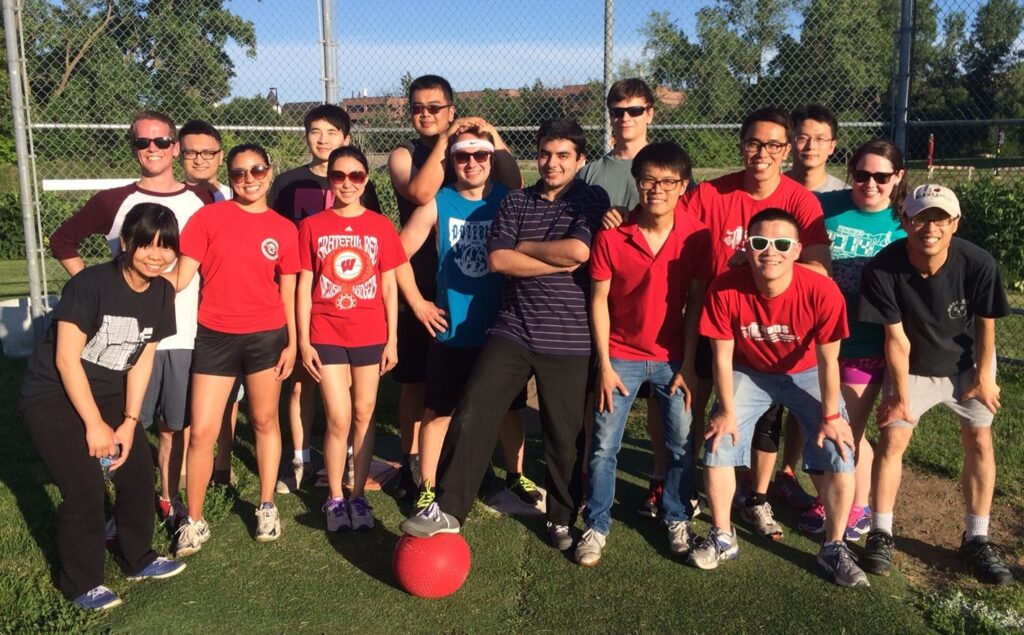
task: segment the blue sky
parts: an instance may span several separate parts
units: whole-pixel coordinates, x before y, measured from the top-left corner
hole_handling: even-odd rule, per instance
[[[335,0],[334,25],[337,39],[340,94],[344,97],[363,92],[372,95],[398,91],[402,74],[440,73],[450,79],[457,90],[524,86],[538,79],[551,86],[581,82],[602,77],[604,0],[479,0],[474,2],[439,0]],[[238,74],[232,83],[232,96],[263,95],[274,86],[283,102],[320,99],[322,93],[320,36],[317,15],[319,0],[228,0],[230,9],[255,23],[257,35],[257,59],[247,59],[236,46],[229,49]],[[692,14],[708,0],[617,0],[615,15],[615,63],[641,57],[644,40],[640,30],[652,10],[668,10],[677,24],[692,35]]]

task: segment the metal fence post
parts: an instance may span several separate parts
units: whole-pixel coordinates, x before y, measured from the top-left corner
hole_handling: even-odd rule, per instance
[[[895,83],[896,95],[893,105],[892,120],[893,142],[902,152],[906,153],[907,147],[907,127],[909,103],[909,92],[912,49],[912,30],[914,4],[913,0],[902,0],[898,44],[897,74]]]
[[[604,90],[601,101],[609,92],[613,79],[613,73],[612,69],[613,59],[614,15],[614,0],[605,0],[604,25],[604,57],[603,70]],[[604,113],[604,132],[605,150],[609,151],[612,146],[612,137],[610,115],[606,107]]]
[[[41,276],[40,252],[33,207],[33,193],[30,163],[34,160],[29,151],[26,111],[28,104],[23,93],[24,84],[22,60],[18,43],[20,31],[20,20],[16,17],[15,0],[3,0],[3,16],[13,121],[13,130],[17,159],[18,184],[28,270],[30,306],[34,337],[37,341],[42,335],[43,317],[45,313]]]
[[[332,25],[333,9],[334,0],[321,0],[324,84],[324,102],[330,104],[338,104],[338,81],[336,63],[336,44]]]

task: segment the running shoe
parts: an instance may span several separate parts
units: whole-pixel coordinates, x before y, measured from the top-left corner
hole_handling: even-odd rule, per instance
[[[430,537],[439,533],[460,533],[460,521],[453,516],[442,511],[436,502],[432,502],[424,509],[402,522],[400,528],[403,533],[413,536],[423,538]]]
[[[868,533],[864,552],[861,559],[861,567],[866,571],[877,575],[888,576],[891,570],[894,546],[894,540],[891,534],[881,530],[873,529]]]
[[[822,546],[817,559],[818,563],[824,570],[829,578],[839,586],[850,588],[871,586],[865,573],[858,565],[849,547],[842,541]]]
[[[575,561],[580,565],[584,567],[594,567],[600,562],[602,551],[606,543],[607,537],[593,528],[588,528],[584,533],[577,546],[575,552]]]
[[[277,508],[272,502],[263,502],[255,513],[257,520],[257,526],[255,536],[256,542],[269,542],[277,540],[281,534],[281,525],[279,513]]]
[[[100,585],[74,599],[74,603],[87,610],[97,611],[112,608],[120,605],[122,601],[115,593],[105,586]]]
[[[356,531],[367,531],[374,528],[374,519],[372,513],[372,508],[365,497],[360,496],[351,498],[348,503],[350,517],[351,519],[351,528]]]
[[[184,562],[161,557],[157,557],[154,561],[137,573],[126,577],[128,580],[163,579],[172,577],[183,571],[187,567]]]
[[[769,502],[766,501],[758,505],[749,506],[745,504],[741,509],[741,518],[752,526],[757,534],[762,537],[769,538],[774,541],[778,541],[782,539],[783,535],[783,530],[781,525],[774,520],[773,510]]]
[[[637,510],[637,514],[646,517],[655,518],[660,514],[663,495],[664,479],[651,479],[644,500]]]
[[[418,497],[415,506],[417,513],[427,508],[435,501],[436,495],[431,483],[429,480],[424,480],[420,488]]]
[[[801,516],[798,524],[798,528],[801,532],[814,535],[824,533],[826,516],[823,504],[816,499],[814,506],[804,512]]]
[[[546,527],[548,540],[552,547],[560,551],[566,551],[572,547],[573,541],[570,526],[557,524],[548,521]]]
[[[285,470],[286,474],[276,483],[275,491],[280,494],[285,494],[292,493],[298,490],[302,487],[306,473],[309,471],[310,465],[308,462],[304,463],[300,458],[296,457],[291,460],[290,469]]]
[[[175,554],[179,557],[185,557],[193,554],[200,550],[203,543],[210,539],[211,533],[208,525],[205,520],[194,521],[187,515],[184,520],[180,523],[175,533],[174,550]]]
[[[1000,585],[1013,583],[1014,579],[1011,572],[1002,559],[996,546],[988,536],[979,536],[970,540],[963,535],[960,550],[961,555],[965,560],[971,573],[980,581],[987,584]]]
[[[352,525],[349,513],[349,508],[344,498],[339,496],[328,500],[322,508],[326,515],[327,531],[334,532],[351,529]]]
[[[800,511],[810,509],[816,502],[814,497],[804,490],[796,476],[788,470],[776,472],[775,477],[770,486],[770,493],[779,498],[783,499],[790,508]]]
[[[734,534],[730,536],[712,526],[707,537],[695,540],[694,545],[689,553],[688,562],[697,568],[708,570],[716,568],[719,562],[738,558],[738,543]]]
[[[686,521],[673,521],[666,524],[670,550],[673,555],[680,556],[686,555],[690,552],[693,541],[693,535],[690,529],[690,524]]]
[[[543,496],[533,481],[521,473],[519,474],[509,474],[510,478],[506,478],[506,486],[509,491],[517,496],[521,501],[530,506],[537,506],[542,500]]]
[[[854,506],[851,509],[845,534],[845,539],[851,542],[855,542],[859,540],[869,531],[871,523],[871,514],[868,505],[861,508]]]

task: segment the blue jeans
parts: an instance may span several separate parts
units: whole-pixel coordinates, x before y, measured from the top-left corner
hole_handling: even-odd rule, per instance
[[[610,532],[612,506],[615,491],[617,456],[621,446],[626,420],[639,386],[645,381],[649,382],[662,414],[668,457],[662,504],[665,522],[689,520],[693,512],[689,499],[694,484],[695,459],[690,437],[691,413],[685,409],[685,396],[681,389],[670,396],[668,392],[672,379],[681,364],[674,362],[640,361],[612,359],[611,364],[629,393],[625,397],[616,390],[613,397],[613,413],[596,411],[589,459],[588,488],[584,518],[586,525],[606,535]]]
[[[751,443],[756,422],[769,407],[778,404],[787,407],[798,420],[804,440],[803,456],[804,470],[814,472],[852,472],[854,468],[854,448],[847,445],[847,460],[843,460],[834,442],[827,439],[821,449],[815,444],[823,415],[821,407],[818,373],[816,368],[792,374],[763,373],[741,366],[735,366],[733,372],[733,398],[738,430],[738,443],[734,445],[730,436],[720,436],[716,452],[712,453],[710,439],[706,444],[704,465],[714,467],[750,466]],[[845,407],[840,397],[840,413],[848,420]]]

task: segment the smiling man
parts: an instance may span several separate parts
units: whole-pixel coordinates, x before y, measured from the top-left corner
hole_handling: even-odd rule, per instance
[[[205,186],[211,193],[216,201],[232,198],[232,191],[228,185],[220,183],[218,176],[223,159],[222,141],[219,131],[211,124],[202,120],[191,120],[183,124],[179,132],[180,158],[186,183],[194,185]]]
[[[960,202],[950,189],[929,183],[916,188],[905,200],[902,221],[907,237],[891,243],[873,258],[862,273],[859,318],[884,325],[888,378],[876,417],[881,432],[873,466],[871,489],[874,496],[874,512],[863,561],[866,571],[887,576],[891,568],[893,547],[893,512],[901,479],[903,454],[922,415],[940,403],[954,412],[960,420],[964,459],[961,482],[966,504],[965,529],[960,549],[968,568],[982,582],[1004,585],[1014,579],[987,534],[996,473],[991,426],[1000,404],[1000,389],[996,382],[995,319],[1010,314],[997,263],[985,250],[955,236],[961,216]]]
[[[571,529],[581,493],[569,487],[582,439],[583,406],[591,348],[587,309],[591,239],[610,203],[605,192],[574,178],[584,161],[586,144],[585,131],[573,120],[560,119],[547,122],[538,131],[537,165],[541,178],[536,185],[511,192],[501,204],[489,230],[487,245],[490,271],[504,274],[501,309],[484,343],[463,396],[455,410],[442,453],[436,505],[401,523],[403,532],[421,537],[458,531],[469,512],[497,439],[501,420],[531,374],[536,377],[546,466],[548,537],[552,545],[563,551],[572,547]]]
[[[836,150],[836,139],[838,132],[838,122],[831,110],[821,104],[809,104],[792,111],[791,116],[795,129],[795,142],[793,156],[793,166],[786,174],[812,192],[819,193],[847,189],[848,185],[842,180],[827,172],[826,167],[829,159]]]

